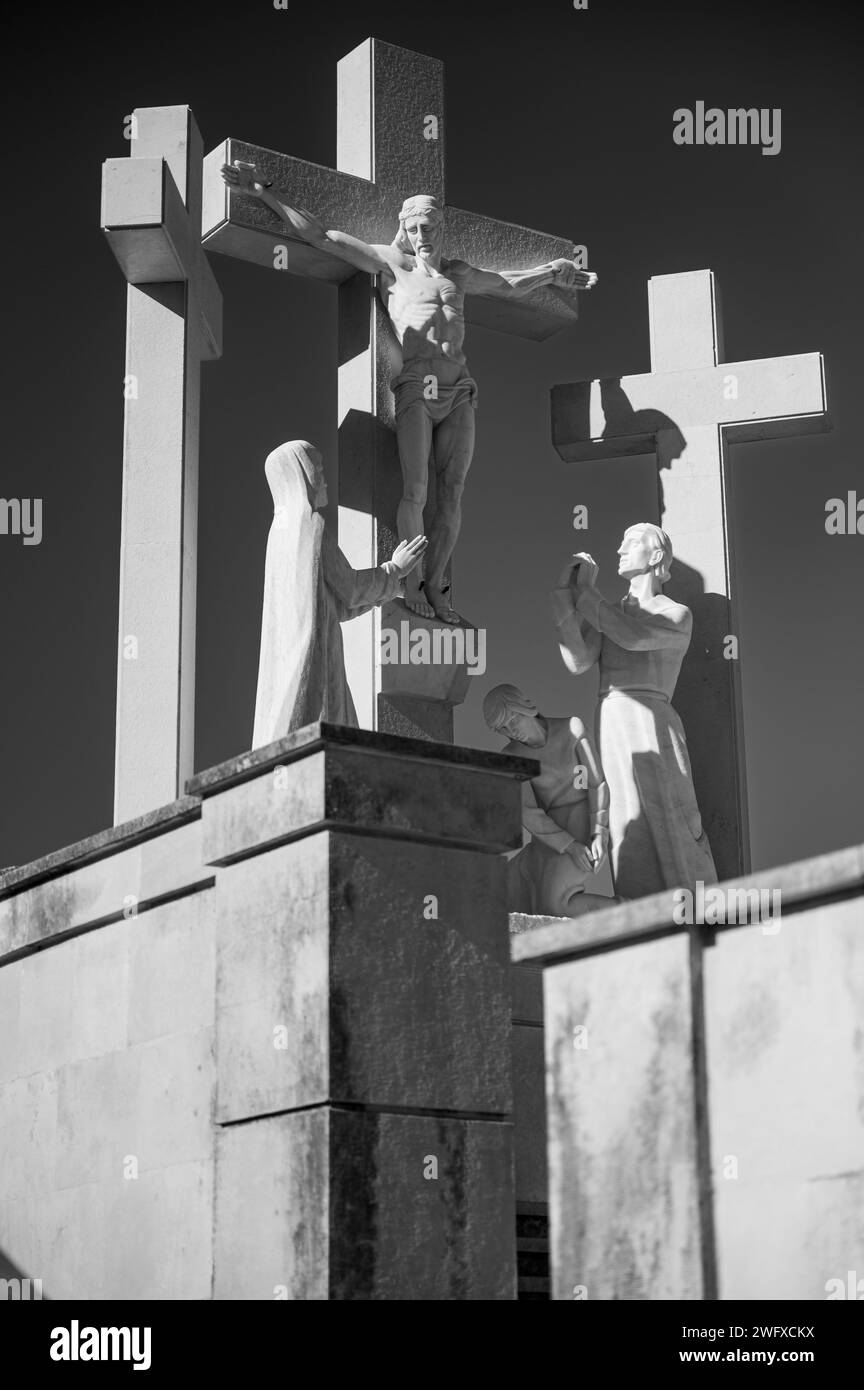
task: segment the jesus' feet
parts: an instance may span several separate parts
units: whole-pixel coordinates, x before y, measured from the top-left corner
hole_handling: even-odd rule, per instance
[[[459,624],[462,620],[460,616],[451,606],[444,592],[431,584],[427,578],[424,585],[424,590],[433,608],[435,617],[450,624]]]
[[[433,608],[424,596],[421,586],[422,579],[415,571],[407,576],[404,583],[404,602],[411,611],[425,618],[431,618],[435,616]]]

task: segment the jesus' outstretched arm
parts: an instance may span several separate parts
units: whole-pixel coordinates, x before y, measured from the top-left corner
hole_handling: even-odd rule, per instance
[[[328,230],[311,214],[303,209],[291,207],[286,200],[286,195],[276,186],[262,181],[254,164],[238,161],[230,165],[223,165],[221,172],[224,181],[229,188],[256,198],[271,208],[291,229],[299,239],[337,256],[360,269],[373,274],[390,269],[394,254],[392,247],[370,244],[338,230]]]
[[[463,261],[450,261],[448,268],[450,275],[455,276],[466,293],[515,297],[522,297],[538,287],[549,284],[560,286],[589,289],[598,281],[596,273],[580,268],[574,261],[558,258],[536,268],[501,272],[479,269]]]

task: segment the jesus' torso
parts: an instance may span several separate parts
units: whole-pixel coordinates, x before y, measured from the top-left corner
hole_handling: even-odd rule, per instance
[[[405,267],[396,266],[379,276],[379,291],[402,348],[405,365],[414,360],[434,361],[438,372],[450,363],[450,372],[465,366],[465,357],[462,349],[465,331],[464,310],[464,290],[457,275],[445,260],[439,272],[429,273],[417,268],[414,258],[405,256]]]

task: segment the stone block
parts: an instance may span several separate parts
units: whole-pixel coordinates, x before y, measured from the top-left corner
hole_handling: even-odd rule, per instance
[[[0,957],[17,954],[94,925],[140,912],[151,902],[212,878],[212,871],[205,869],[201,855],[201,823],[197,820],[171,827],[162,833],[70,869],[0,900]]]
[[[32,954],[21,960],[21,1016],[25,1023],[19,1037],[19,1063],[22,1074],[55,1071],[70,1062],[124,1049],[127,1038],[127,994],[129,922],[123,921],[105,926],[99,931],[59,943],[56,947]]]
[[[135,1158],[139,1173],[194,1160],[207,1160],[212,1146],[211,1121],[213,1073],[213,1029],[203,1029],[67,1065],[58,1071],[56,1189],[121,1180],[128,1158]]]
[[[57,1081],[54,1075],[36,1074],[6,1082],[0,1088],[0,1166],[4,1196],[14,1191],[17,1197],[33,1194],[43,1194],[53,1187],[54,1162],[57,1149],[58,1109]]]
[[[481,653],[477,631],[464,620],[459,624],[449,624],[437,619],[428,619],[411,612],[401,600],[395,600],[381,607],[380,633],[381,651],[381,694],[386,697],[399,696],[453,705],[462,704],[472,683],[467,656],[473,657],[475,667]],[[419,653],[428,659],[422,663],[409,660],[412,653]],[[400,659],[385,661],[385,652]]]
[[[215,892],[211,889],[188,895],[152,909],[123,924],[129,940],[128,1038],[131,1045],[157,1038],[214,1025],[215,991]]]
[[[554,1299],[571,1299],[576,1285],[586,1286],[589,1300],[702,1299],[701,1259],[689,945],[688,936],[681,934],[548,968],[544,975],[549,1144],[549,1175]]]
[[[217,976],[218,1119],[224,1122],[329,1100],[505,1113],[512,1107],[509,1077],[510,1002],[504,870],[500,858],[448,847],[325,832],[221,870],[218,883]],[[436,918],[423,916],[435,904]]]
[[[548,1199],[548,1181],[546,1139],[546,1116],[544,1035],[542,1027],[514,1025],[512,1031],[512,1056],[515,1180],[517,1203],[546,1203]]]
[[[43,1232],[41,1248],[32,1265],[44,1280],[44,1296],[60,1300],[208,1300],[212,1293],[213,1161],[178,1163],[140,1175],[136,1180],[125,1180],[118,1171],[110,1181],[75,1186],[45,1196],[41,1213],[31,1212],[26,1228]]]
[[[856,1268],[864,1278],[864,1226],[861,1201],[864,1185],[864,1077],[860,1063],[864,1009],[864,946],[860,896],[781,917],[767,934],[758,924],[721,932],[705,963],[705,999],[716,1239],[721,1297],[730,1299],[825,1298],[825,1281]]]
[[[543,973],[541,967],[529,962],[524,963],[514,963],[511,969],[511,991],[512,1013],[514,1022],[543,1025]]]
[[[514,848],[521,843],[520,777],[524,760],[499,758],[471,750],[461,750],[465,759],[435,757],[426,744],[379,735],[380,745],[341,744],[327,737],[326,748],[293,748],[288,740],[283,762],[275,751],[257,776],[226,786],[216,795],[207,795],[203,809],[205,863],[223,865],[247,853],[321,826],[323,822],[383,834],[400,833],[473,844],[484,850]]]
[[[424,739],[434,742],[453,743],[454,720],[453,707],[439,702],[408,697],[379,695],[377,700],[378,720],[377,727],[382,732],[413,739]]]
[[[21,1062],[21,1045],[25,1031],[21,1023],[20,1010],[21,1004],[22,962],[11,962],[0,968],[0,1085],[23,1074]]]
[[[511,1126],[506,1123],[415,1115],[343,1111],[328,1107],[265,1118],[221,1131],[218,1148],[214,1295],[217,1299],[388,1300],[507,1300],[515,1298],[515,1258]]]

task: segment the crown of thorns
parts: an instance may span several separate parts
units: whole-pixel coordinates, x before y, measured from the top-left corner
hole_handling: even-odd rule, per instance
[[[436,198],[430,195],[416,195],[405,200],[399,215],[399,221],[402,225],[411,217],[423,215],[435,222],[443,221],[444,213]]]

